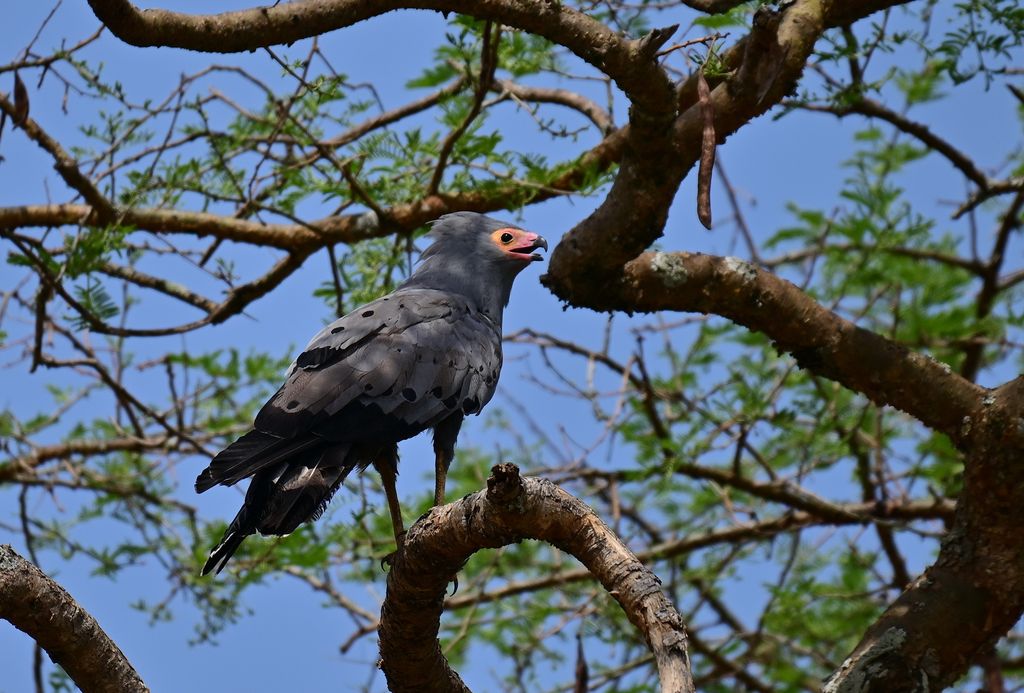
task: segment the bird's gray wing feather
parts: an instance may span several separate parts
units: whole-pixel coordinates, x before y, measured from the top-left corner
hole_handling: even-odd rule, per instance
[[[283,437],[292,437],[319,426],[354,402],[373,406],[417,430],[431,426],[471,399],[476,405],[467,413],[477,413],[493,394],[501,364],[501,343],[495,326],[459,296],[432,290],[415,289],[395,292],[337,320],[316,335],[290,369],[286,382],[259,413],[254,424],[257,430]]]

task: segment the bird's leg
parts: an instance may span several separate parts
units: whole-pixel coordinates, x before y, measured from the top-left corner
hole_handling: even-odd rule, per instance
[[[452,459],[439,451],[435,451],[435,476],[434,507],[445,504],[445,490],[447,473]]]
[[[390,482],[384,482],[384,487],[387,498],[396,543],[396,547],[401,548],[404,541],[404,537],[406,532],[401,512],[401,508],[398,501],[395,479],[392,475]]]
[[[444,420],[434,428],[433,447],[435,454],[435,482],[434,507],[445,504],[445,491],[447,474],[451,463],[454,457],[454,449],[458,434],[464,417],[461,413],[457,413]]]
[[[401,548],[404,540],[405,530],[396,488],[397,474],[397,449],[393,447],[389,450],[383,451],[378,455],[373,464],[380,475],[387,500],[397,548]]]

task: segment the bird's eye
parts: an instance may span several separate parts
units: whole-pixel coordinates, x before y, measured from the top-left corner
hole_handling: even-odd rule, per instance
[[[500,239],[502,243],[507,244],[511,242],[514,238],[512,234],[508,232],[506,232],[501,235]]]

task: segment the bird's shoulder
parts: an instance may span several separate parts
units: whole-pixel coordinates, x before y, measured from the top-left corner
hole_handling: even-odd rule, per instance
[[[291,369],[318,369],[347,357],[377,341],[379,349],[385,342],[401,340],[411,332],[415,334],[428,333],[435,337],[451,334],[455,324],[466,322],[460,332],[468,328],[477,331],[490,327],[497,330],[490,318],[478,312],[468,299],[458,294],[438,290],[417,288],[399,290],[370,302],[334,321],[317,333],[298,356]]]
[[[330,324],[314,338],[293,365],[283,386],[262,409],[256,421],[257,429],[288,437],[333,418],[352,403],[375,404],[375,411],[404,421],[414,428],[428,425],[457,408],[474,414],[492,397],[502,363],[501,338],[496,325],[463,297],[434,289],[400,290],[372,302]]]

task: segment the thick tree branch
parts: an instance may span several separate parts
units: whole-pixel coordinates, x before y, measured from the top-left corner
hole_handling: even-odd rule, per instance
[[[639,311],[682,310],[721,315],[769,337],[779,350],[792,354],[801,367],[863,393],[877,403],[892,405],[963,445],[969,431],[963,428],[964,417],[974,416],[988,391],[952,372],[948,367],[837,316],[790,282],[736,258],[683,253],[646,253],[629,264],[619,285],[605,292],[608,309],[630,309]]]
[[[631,125],[645,126],[631,137],[616,180],[601,206],[569,232],[552,252],[548,274],[541,280],[558,296],[573,305],[600,309],[608,277],[617,275],[623,266],[651,245],[662,234],[669,209],[683,176],[699,160],[704,123],[702,108],[696,107],[696,75],[680,88],[680,92],[693,92],[693,97],[681,105],[688,106],[671,125],[648,120],[645,113],[631,112]],[[732,80],[713,89],[709,102],[715,117],[715,131],[721,141],[742,125],[774,104],[802,72],[806,58],[822,30],[820,2],[805,0],[778,14],[764,8],[757,14],[752,32],[723,56],[723,63],[737,70]]]
[[[623,266],[650,246],[662,234],[669,209],[682,178],[699,160],[704,122],[701,108],[697,107],[697,79],[695,75],[679,87],[677,103],[682,112],[668,128],[655,113],[631,111],[631,127],[642,128],[630,137],[617,178],[602,205],[565,236],[552,253],[549,271],[542,280],[558,297],[573,305],[607,311],[603,296],[610,277],[619,275]],[[731,76],[711,91],[710,105],[715,117],[714,127],[719,143],[754,118],[766,112],[794,87],[816,42],[826,28],[850,22],[901,2],[821,2],[817,0],[800,0],[777,13],[762,5],[756,14],[752,31],[722,56],[723,67],[731,71]]]
[[[445,592],[450,579],[473,553],[484,548],[496,548],[527,539],[544,540],[577,557],[619,603],[632,623],[641,631],[655,655],[663,691],[693,691],[686,648],[686,635],[682,620],[660,588],[659,582],[586,505],[546,480],[520,477],[517,466],[503,463],[493,468],[487,491],[478,492],[452,504],[434,508],[408,531],[403,549],[398,552],[388,578],[388,593],[382,608],[380,635],[382,667],[392,690],[466,690],[458,676],[450,670],[433,635],[437,633]]]
[[[63,588],[18,554],[8,545],[0,545],[0,616],[31,637],[47,651],[53,661],[62,667],[83,692],[90,693],[96,692],[125,693],[149,691],[146,686],[121,651],[96,622]]]
[[[952,529],[943,542],[938,559],[873,623],[855,650],[828,682],[826,693],[888,693],[893,690],[920,693],[944,689],[962,675],[980,652],[990,652],[997,641],[1018,621],[1024,611],[1024,572],[1018,569],[1024,549],[1024,474],[1019,463],[1024,457],[1024,376],[992,392],[980,414],[968,422],[976,431],[977,444],[971,451],[965,466],[963,490]]]
[[[538,0],[477,0],[471,4],[460,0],[304,0],[211,15],[193,15],[158,9],[141,10],[128,0],[88,0],[93,12],[115,35],[131,45],[176,47],[205,52],[228,53],[249,51],[272,45],[290,43],[351,25],[395,10],[418,9],[463,13],[482,19],[490,19],[546,38],[565,47],[612,78],[634,103],[645,107],[664,108],[670,85],[648,49],[650,44],[621,37],[596,20],[561,3]]]

